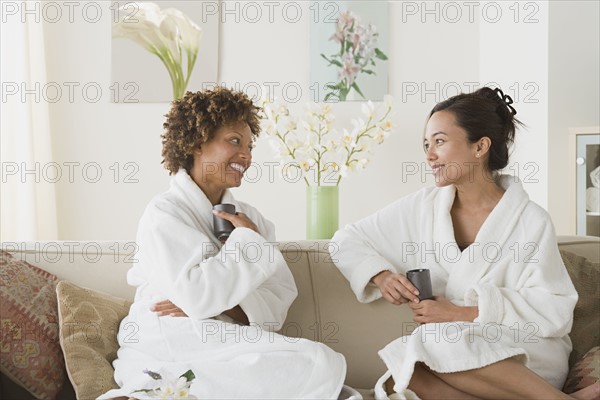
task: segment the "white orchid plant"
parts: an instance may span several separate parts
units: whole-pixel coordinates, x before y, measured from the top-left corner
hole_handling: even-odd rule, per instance
[[[339,43],[339,52],[328,56],[324,54],[320,54],[329,64],[337,67],[339,82],[334,85],[330,84],[325,87],[331,91],[326,94],[325,101],[333,97],[344,102],[353,88],[360,96],[365,97],[357,83],[357,78],[360,73],[375,75],[375,71],[371,68],[376,66],[375,59],[386,61],[387,57],[377,46],[378,34],[374,25],[370,24],[364,25],[357,15],[348,10],[341,13],[337,21],[335,33],[328,39]]]
[[[193,400],[198,399],[192,395],[191,396],[189,391],[195,377],[194,373],[190,369],[177,378],[162,377],[162,375],[156,372],[145,369],[143,372],[158,382],[160,386],[153,389],[143,389],[134,391],[136,399],[143,397],[153,399],[184,399]]]
[[[159,58],[165,66],[171,79],[174,99],[180,99],[184,94],[197,58],[203,30],[179,10],[174,8],[167,8],[162,11],[157,4],[149,2],[139,2],[137,3],[127,3],[119,8],[119,16],[113,25],[112,36],[116,38],[124,38],[132,40]],[[186,67],[184,73],[183,61],[185,55],[186,61]]]
[[[352,128],[339,130],[333,127],[334,116],[331,111],[331,105],[326,103],[322,104],[311,103],[307,105],[304,120],[291,115],[287,104],[277,100],[271,101],[267,99],[262,101],[262,127],[270,138],[282,167],[283,176],[293,181],[301,175],[307,186],[338,185],[343,177],[347,176],[349,172],[364,169],[371,157],[373,145],[382,144],[392,130],[392,120],[391,115],[393,99],[388,94],[379,108],[371,100],[362,105],[363,118],[351,119]]]

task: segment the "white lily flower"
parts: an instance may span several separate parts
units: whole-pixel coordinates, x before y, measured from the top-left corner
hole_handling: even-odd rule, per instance
[[[289,115],[289,110],[285,104],[278,103],[276,108],[274,108],[277,115]]]
[[[363,103],[361,109],[362,113],[369,119],[371,119],[373,118],[375,106],[371,100],[370,99],[367,103]]]
[[[155,398],[168,400],[179,399],[197,400],[195,396],[191,395],[189,390],[195,377],[195,376],[191,370],[189,370],[178,378],[175,378],[171,376],[164,376],[159,373],[145,369],[143,372],[159,382],[159,386],[153,389],[143,389],[132,392],[134,393],[144,393],[140,395],[136,394],[135,398]]]
[[[377,132],[375,136],[375,140],[377,144],[382,144],[387,136],[389,136],[389,131],[383,130],[381,130]]]
[[[393,122],[391,118],[387,118],[380,126],[380,130],[381,129],[387,132],[391,131],[393,126]]]
[[[361,140],[360,146],[357,151],[360,152],[366,152],[370,151],[371,147],[370,145],[370,141],[368,142],[364,140]]]
[[[277,127],[273,119],[269,119],[264,121],[263,124],[263,130],[270,136],[275,136],[277,133]]]
[[[358,160],[356,164],[359,169],[364,169],[366,165],[369,161],[369,160],[365,158],[362,158]]]
[[[133,17],[128,12],[123,6],[119,8],[119,15],[118,22],[113,24],[112,36],[116,38],[126,38],[132,40],[149,51],[156,54],[158,52],[168,48],[170,39],[164,36],[160,29],[160,25],[164,18],[160,11],[160,8],[154,3],[138,3],[139,8]]]
[[[304,130],[311,132],[314,132],[315,130],[313,124],[312,126],[312,121],[301,120],[301,124]]]
[[[262,108],[263,118],[264,118],[270,121],[274,121],[273,112],[273,110],[271,106],[271,103],[265,102],[262,104]]]
[[[192,53],[197,54],[199,49],[200,41],[202,37],[202,29],[187,17],[184,13],[177,9],[173,8],[162,10],[166,17],[165,19],[172,28],[173,24],[176,29],[176,34],[181,41],[182,48]]]
[[[319,115],[324,118],[327,119],[327,117],[331,115],[331,106],[329,103],[325,103],[321,108],[319,111]]]
[[[351,123],[353,126],[353,131],[357,132],[363,132],[365,131],[367,127],[366,125],[366,121],[361,118],[356,118],[358,119],[351,119]]]
[[[354,148],[356,145],[356,140],[355,142],[356,135],[349,133],[345,128],[342,137],[342,143],[344,147],[349,148]]]
[[[150,2],[135,3],[138,7],[134,16],[125,15],[113,24],[113,38],[126,38],[132,40],[150,52],[158,56],[167,69],[172,82],[174,99],[178,99],[183,96],[192,72],[197,57],[202,30],[179,10],[172,8],[161,10],[157,4]],[[182,67],[183,58],[183,50],[185,50],[187,63],[185,74]],[[123,5],[119,10],[120,16],[128,12]]]
[[[262,127],[269,133],[278,130],[279,136],[270,135],[271,144],[277,153],[276,157],[287,161],[282,168],[283,175],[297,180],[301,171],[307,185],[337,183],[351,171],[364,169],[370,158],[373,145],[382,143],[392,130],[392,118],[377,122],[372,118],[367,121],[363,116],[351,120],[352,128],[346,127],[334,128],[331,122],[334,118],[330,105],[310,103],[304,107],[302,119],[290,114],[285,103],[270,104],[263,102]],[[363,107],[363,113],[374,115],[381,113],[382,105],[375,106],[373,102],[366,102]],[[312,176],[320,177],[321,181],[314,180]],[[278,114],[277,111],[285,111],[286,115]],[[383,114],[388,113],[391,109],[387,108]],[[318,174],[325,171],[328,173]]]
[[[326,150],[328,153],[332,153],[336,155],[342,152],[340,151],[344,149],[343,143],[344,145],[343,139],[342,137],[342,142],[339,142],[333,139],[329,139],[325,144]]]
[[[297,122],[294,117],[290,117],[287,122],[286,129],[286,130],[291,132],[296,130],[297,128]]]
[[[304,171],[307,172],[313,167],[317,164],[315,159],[311,158],[306,158],[308,159],[301,160],[299,163],[300,168]]]

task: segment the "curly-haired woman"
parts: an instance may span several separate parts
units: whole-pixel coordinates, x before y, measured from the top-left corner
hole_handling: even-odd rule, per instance
[[[253,143],[259,132],[258,109],[245,94],[222,88],[188,94],[174,102],[164,124],[163,145],[164,166],[174,175],[169,191],[155,197],[146,208],[139,224],[137,239],[138,247],[137,262],[128,273],[128,283],[138,288],[128,316],[122,321],[118,336],[120,348],[114,364],[116,381],[121,388],[106,393],[102,398],[121,396],[145,397],[147,393],[135,391],[160,387],[157,376],[178,378],[190,369],[195,376],[188,394],[200,398],[336,398],[342,389],[346,368],[344,357],[324,345],[303,339],[292,339],[275,333],[283,324],[289,307],[297,294],[293,277],[275,243],[274,226],[254,208],[234,199],[229,189],[241,185],[243,174],[251,164]],[[236,206],[237,214],[217,213],[218,217],[229,220],[235,228],[223,244],[213,233],[213,205],[230,202]],[[180,383],[182,394],[188,393],[183,377]]]

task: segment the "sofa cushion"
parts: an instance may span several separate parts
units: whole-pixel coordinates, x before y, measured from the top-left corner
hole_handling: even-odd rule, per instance
[[[128,313],[132,302],[89,289],[80,287],[67,281],[61,281],[58,285],[56,290],[57,294],[60,326],[60,342],[64,355],[68,375],[78,399],[90,399],[95,398],[111,389],[119,387],[114,383],[112,362],[115,358],[118,347],[117,336],[120,322]]]
[[[591,385],[600,379],[600,347],[597,346],[591,349],[578,361],[570,371],[564,386],[563,391],[568,394],[575,392]]]
[[[591,348],[600,345],[600,306],[598,300],[600,293],[600,263],[596,262],[591,262],[586,258],[567,251],[561,250],[561,255],[573,283],[579,295],[579,299],[575,308],[574,315],[574,323],[570,335],[573,345],[573,349],[569,361],[570,368]]]
[[[58,338],[57,304],[55,291],[58,280],[56,276],[16,258],[4,251],[0,250],[0,332],[1,336],[0,353],[0,371],[39,399],[53,399],[63,386],[65,379],[64,362]]]

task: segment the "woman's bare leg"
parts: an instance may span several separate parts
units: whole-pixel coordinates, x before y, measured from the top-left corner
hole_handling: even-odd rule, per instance
[[[408,388],[416,393],[422,400],[437,399],[454,399],[475,400],[477,398],[465,392],[460,390],[436,376],[427,366],[420,362],[415,364],[414,372],[409,383]]]
[[[569,395],[579,400],[600,400],[600,383],[597,382],[589,386]]]
[[[432,370],[432,373],[451,386],[477,397],[487,399],[533,399],[537,400],[548,399],[557,400],[574,398],[562,392],[551,385],[520,362],[511,358],[494,363],[484,367],[467,371],[451,373],[439,373]]]
[[[456,373],[439,373],[431,370],[425,365],[417,362],[408,387],[424,400],[433,399],[474,399],[478,398],[487,399],[561,399],[600,400],[600,383],[598,382],[569,395],[559,391],[521,363],[513,359],[507,359],[482,368]],[[391,376],[385,383],[386,394],[393,394],[394,381]]]
[[[416,393],[422,400],[437,399],[451,399],[472,400],[476,398],[455,388],[437,377],[436,375],[432,374],[428,367],[419,361],[415,366],[408,388]],[[394,382],[391,376],[385,383],[385,389],[387,394],[394,393],[393,388]]]

